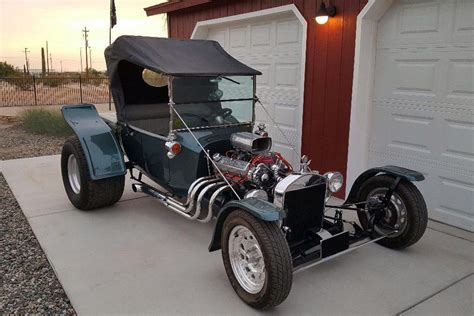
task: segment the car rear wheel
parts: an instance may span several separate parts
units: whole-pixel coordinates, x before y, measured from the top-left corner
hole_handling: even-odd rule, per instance
[[[114,204],[121,198],[124,189],[125,175],[95,181],[90,178],[89,169],[85,155],[79,140],[76,135],[66,140],[61,153],[61,167],[63,183],[68,197],[72,204],[77,208],[83,210],[89,210]]]
[[[379,223],[375,223],[374,230],[379,234],[386,234],[391,233],[389,236],[377,242],[386,247],[394,249],[400,249],[408,247],[417,242],[423,235],[426,229],[428,217],[426,205],[422,195],[413,183],[402,180],[397,186],[392,195],[391,199],[383,217],[381,219]],[[394,181],[394,178],[386,175],[381,175],[372,178],[365,182],[361,188],[358,195],[358,201],[365,201],[371,197],[378,196],[385,196],[385,194]],[[369,225],[369,220],[366,212],[359,212],[358,217],[363,228],[367,229]]]
[[[268,309],[278,305],[284,301],[290,292],[292,283],[292,261],[288,245],[281,231],[276,222],[267,222],[259,220],[245,211],[237,210],[229,214],[224,223],[221,240],[222,256],[226,272],[232,286],[240,298],[249,305],[258,309]]]

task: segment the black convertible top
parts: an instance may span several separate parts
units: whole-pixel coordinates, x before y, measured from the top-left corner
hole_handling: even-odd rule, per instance
[[[166,75],[175,76],[207,76],[230,75],[260,75],[260,72],[245,65],[228,54],[216,41],[160,38],[153,37],[133,36],[119,36],[105,51],[105,57],[110,80],[117,75],[120,62],[127,61],[138,66],[152,70]]]

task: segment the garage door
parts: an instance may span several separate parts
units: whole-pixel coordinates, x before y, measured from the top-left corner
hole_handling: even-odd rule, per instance
[[[472,231],[474,230],[474,122],[473,118],[474,104],[474,0],[441,0],[437,1],[397,1],[380,21],[378,28],[375,80],[373,101],[372,130],[369,152],[369,165],[393,164],[415,169],[424,173],[426,181],[418,184],[427,201],[430,218]]]
[[[207,30],[199,38],[205,38],[218,41],[231,55],[246,64],[262,72],[262,75],[257,77],[257,94],[271,118],[270,119],[261,106],[257,104],[256,111],[256,121],[265,123],[268,131],[273,139],[273,150],[280,152],[292,163],[298,163],[300,157],[301,147],[303,102],[304,54],[305,45],[303,41],[304,27],[293,11],[274,12],[273,10],[263,10],[249,15],[245,14],[240,16],[232,17],[233,22],[223,22],[219,18],[215,24],[206,26]],[[273,121],[277,124],[280,130],[274,126]]]

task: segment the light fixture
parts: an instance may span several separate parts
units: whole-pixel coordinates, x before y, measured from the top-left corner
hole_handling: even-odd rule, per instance
[[[335,16],[336,12],[336,8],[332,5],[330,3],[327,7],[326,5],[324,1],[325,0],[322,0],[319,10],[316,15],[315,19],[317,23],[322,25],[327,23],[329,18]]]

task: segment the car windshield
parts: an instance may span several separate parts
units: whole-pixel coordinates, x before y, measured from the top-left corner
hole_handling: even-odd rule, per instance
[[[176,110],[190,129],[222,126],[226,125],[247,124],[251,123],[253,118],[253,96],[254,90],[253,76],[221,76],[217,77],[176,77],[172,79],[172,95]],[[184,124],[176,115],[173,121],[173,128],[177,130],[185,128]]]

